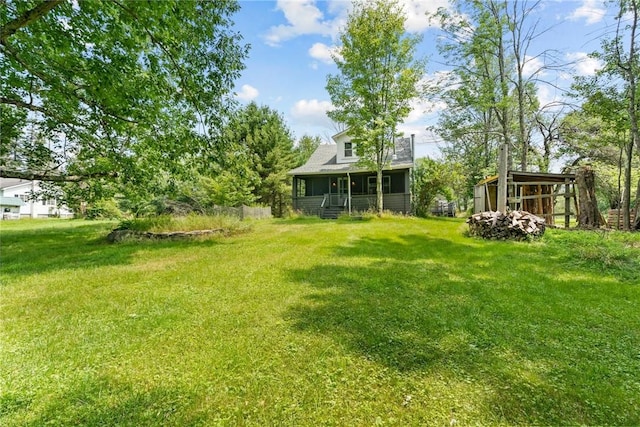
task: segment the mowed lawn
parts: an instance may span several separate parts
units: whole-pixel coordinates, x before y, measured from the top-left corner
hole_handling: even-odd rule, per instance
[[[175,426],[203,425],[303,426],[440,425],[640,425],[640,234],[550,230],[537,242],[488,242],[464,236],[466,225],[459,219],[384,218],[365,221],[301,219],[254,222],[250,233],[189,242],[129,242],[109,245],[104,238],[116,223],[79,221],[9,221],[0,223],[0,426],[84,425]]]

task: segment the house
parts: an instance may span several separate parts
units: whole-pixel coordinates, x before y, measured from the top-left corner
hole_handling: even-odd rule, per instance
[[[293,208],[306,214],[317,215],[323,218],[335,218],[342,212],[364,211],[376,208],[376,173],[359,165],[355,146],[347,132],[343,131],[332,137],[336,144],[320,144],[305,164],[288,172],[293,178],[292,200]],[[383,206],[385,210],[406,214],[411,212],[410,175],[414,165],[414,135],[409,138],[400,138],[396,140],[394,148],[388,153],[389,161],[383,172]]]
[[[58,206],[55,199],[40,198],[33,200],[31,195],[40,191],[40,182],[36,181],[8,178],[0,178],[0,186],[1,208],[2,212],[7,214],[5,218],[16,218],[25,217],[36,218],[59,217],[73,217],[73,212],[65,206]]]
[[[25,204],[20,198],[16,197],[10,197],[0,196],[0,210],[1,214],[0,218],[4,220],[9,219],[20,219],[20,208]]]
[[[571,212],[571,200],[574,199],[574,212],[578,210],[575,204],[575,174],[561,174],[530,172],[507,171],[506,201],[511,210],[523,210],[544,218],[547,225],[555,225],[555,216],[563,216],[565,227],[569,227]],[[474,186],[474,213],[497,210],[498,192],[498,175],[486,178]],[[558,197],[564,198],[564,202],[560,213],[556,213],[556,201]]]

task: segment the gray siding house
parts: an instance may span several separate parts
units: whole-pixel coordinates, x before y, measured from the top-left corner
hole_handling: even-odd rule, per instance
[[[376,173],[357,164],[358,160],[355,147],[346,131],[333,136],[335,144],[321,144],[305,164],[288,172],[293,178],[292,194],[293,208],[307,214],[320,216],[324,218],[335,218],[341,213],[363,211],[376,208]],[[389,162],[383,173],[383,206],[385,210],[406,214],[411,213],[410,175],[414,165],[414,135],[409,138],[400,138],[396,140],[394,149],[388,153]]]

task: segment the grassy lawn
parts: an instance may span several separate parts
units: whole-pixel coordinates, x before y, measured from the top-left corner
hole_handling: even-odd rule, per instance
[[[61,221],[17,221],[0,223],[0,426],[79,425],[251,425],[260,426],[339,425],[450,425],[455,418],[456,425],[640,425],[640,234],[567,232],[552,229],[538,242],[487,242],[466,237],[463,220],[394,218],[365,221],[327,221],[305,219],[255,222],[250,233],[207,240],[106,243],[105,236],[117,224],[105,222]]]

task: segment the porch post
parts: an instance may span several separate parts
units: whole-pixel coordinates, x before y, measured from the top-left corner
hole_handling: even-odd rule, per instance
[[[347,178],[348,196],[348,211],[350,217],[351,215],[351,185],[350,174],[351,173],[347,172]]]

